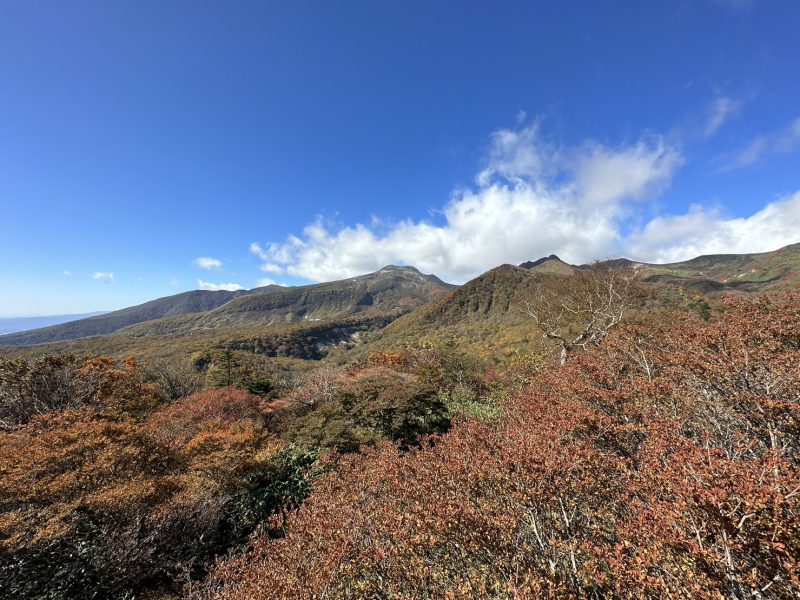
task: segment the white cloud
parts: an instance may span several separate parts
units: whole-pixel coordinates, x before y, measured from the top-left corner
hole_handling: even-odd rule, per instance
[[[377,222],[340,227],[319,217],[298,235],[289,235],[283,243],[251,244],[250,251],[262,260],[262,271],[314,281],[328,281],[368,273],[388,264],[408,264],[458,284],[500,264],[517,263],[555,253],[568,262],[582,263],[615,255],[648,262],[671,262],[709,253],[769,251],[800,240],[800,192],[773,202],[750,216],[729,218],[719,209],[695,206],[685,214],[668,215],[642,220],[684,161],[679,149],[660,136],[649,134],[627,145],[613,148],[591,140],[575,146],[560,145],[542,137],[539,119],[524,128],[497,131],[491,136],[485,164],[476,178],[476,187],[456,190],[441,212],[438,222],[407,220],[392,224]],[[770,137],[770,151],[789,152],[800,139],[800,118],[788,128]]]
[[[495,177],[499,177],[512,182],[549,178],[557,171],[562,162],[556,146],[542,139],[540,135],[541,119],[537,119],[530,125],[517,130],[503,129],[493,132],[487,158],[487,166],[476,176],[476,181],[479,186],[489,185]]]
[[[742,103],[725,96],[717,96],[708,106],[706,111],[707,119],[705,133],[705,137],[709,138],[716,134],[728,120],[739,115],[742,107]]]
[[[756,137],[731,160],[726,161],[722,170],[730,170],[748,166],[769,155],[792,153],[800,144],[800,116],[787,126],[778,131],[769,134]]]
[[[114,281],[114,272],[94,272],[92,276],[94,280],[100,281],[106,283],[110,283]]]
[[[630,236],[628,243],[630,257],[651,262],[676,262],[704,254],[765,252],[800,241],[800,190],[794,194],[771,203],[749,217],[725,218],[718,209],[707,209],[697,206],[684,215],[658,217],[652,220],[640,231]]]
[[[217,284],[203,281],[199,278],[197,284],[199,290],[216,291],[224,290],[227,291],[232,291],[243,290],[244,288],[240,285],[236,283],[223,283]]]
[[[620,240],[620,223],[625,217],[631,200],[641,200],[661,192],[683,160],[679,151],[657,136],[649,135],[628,146],[612,148],[590,141],[575,147],[565,147],[541,138],[539,120],[526,127],[493,133],[485,167],[476,178],[477,188],[458,190],[442,211],[442,223],[406,220],[381,229],[364,225],[337,227],[319,219],[305,228],[300,236],[290,235],[284,243],[262,246],[253,242],[250,250],[263,261],[262,269],[269,273],[286,274],[317,282],[354,276],[375,270],[387,264],[410,264],[454,282],[462,282],[490,268],[506,262],[516,263],[555,252],[568,261],[581,262],[608,255]]]
[[[784,129],[777,134],[774,139],[774,148],[777,153],[788,153],[793,151],[800,143],[800,117],[797,117]]]
[[[194,265],[200,268],[208,270],[217,269],[222,267],[222,263],[220,260],[209,257],[200,257],[193,261]]]
[[[266,249],[262,248],[259,244],[254,242],[250,246],[250,251],[264,261],[260,269],[265,272],[277,274],[286,274],[285,268],[278,264],[272,261],[272,257],[278,255],[281,262],[287,262],[290,260],[288,252],[281,254],[281,247],[277,244],[270,244]],[[296,239],[298,242],[301,241],[293,236],[289,236],[289,240]]]
[[[746,148],[739,152],[733,162],[728,166],[731,168],[736,168],[749,165],[760,159],[769,149],[769,145],[767,139],[764,137],[757,137],[751,141]]]
[[[72,272],[69,270],[64,270],[63,272],[64,276],[69,277],[73,276],[72,275]]]
[[[578,157],[576,175],[579,191],[584,203],[592,205],[616,204],[625,199],[641,200],[657,195],[670,183],[672,174],[684,162],[679,151],[665,143],[661,138],[654,137],[625,148],[611,150],[596,143],[588,143]]]
[[[277,282],[270,278],[263,278],[258,281],[256,287],[263,287],[271,285],[276,285],[282,287],[288,287],[287,284]]]

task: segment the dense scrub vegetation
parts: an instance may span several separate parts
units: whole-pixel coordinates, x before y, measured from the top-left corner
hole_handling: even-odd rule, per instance
[[[349,353],[339,350],[323,362],[291,369],[260,352],[257,331],[216,338],[199,352],[142,360],[48,355],[34,360],[0,359],[0,598],[174,597],[183,593],[195,599],[299,597],[674,597],[789,598],[800,592],[800,297],[707,300],[679,292],[667,307],[638,297],[632,312],[558,359],[562,346],[526,315],[525,302],[547,278],[527,279],[514,267],[494,271],[493,296],[483,301],[479,281],[456,298],[473,313],[489,315],[515,307],[514,335],[530,336],[524,353],[496,341],[505,334],[494,318],[470,321],[483,345],[448,334],[466,331],[457,321],[429,336],[416,335],[453,308],[436,303],[407,318],[417,339],[388,334]],[[572,334],[575,322],[557,323]]]
[[[245,540],[267,517],[297,504],[309,490],[306,472],[313,462],[313,455],[297,453],[277,441],[267,432],[261,398],[233,387],[197,393],[145,413],[138,402],[132,412],[127,398],[114,387],[99,392],[90,403],[42,413],[0,436],[0,596],[11,598],[70,598],[130,596],[150,587],[168,587],[179,578],[202,572],[203,561]],[[128,366],[121,368],[119,384],[139,383],[139,375]],[[157,401],[155,390],[150,386],[140,390],[149,401]]]
[[[132,597],[147,591],[176,592],[184,582],[201,577],[212,557],[247,545],[250,534],[282,535],[281,520],[309,494],[316,473],[323,469],[316,460],[319,450],[354,452],[377,445],[385,438],[407,449],[419,444],[422,436],[449,430],[451,419],[445,396],[455,377],[470,385],[456,370],[465,360],[456,348],[430,352],[424,363],[393,370],[391,357],[382,356],[348,369],[322,368],[288,382],[271,379],[231,349],[211,349],[185,363],[157,361],[143,367],[134,360],[80,359],[70,355],[45,356],[36,361],[0,360],[0,597],[39,598]],[[481,380],[473,374],[472,386]]]
[[[550,368],[503,405],[504,415],[493,421],[466,420],[430,445],[405,453],[386,442],[367,456],[355,455],[341,462],[336,473],[322,479],[304,505],[284,522],[284,538],[257,537],[250,551],[220,563],[210,579],[193,587],[192,596],[205,598],[336,597],[729,597],[733,598],[796,597],[800,590],[800,452],[800,303],[796,297],[785,300],[727,300],[722,315],[707,322],[686,315],[656,327],[626,326],[609,335],[601,347],[575,356],[562,368]]]

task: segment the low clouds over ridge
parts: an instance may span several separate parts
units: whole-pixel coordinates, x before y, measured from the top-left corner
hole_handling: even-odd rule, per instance
[[[197,286],[199,290],[214,291],[218,291],[222,290],[227,291],[236,291],[246,289],[238,283],[221,283],[217,284],[208,282],[198,279]]]
[[[674,262],[704,254],[735,253],[745,253],[773,250],[800,241],[800,191],[771,203],[751,216],[743,218],[723,218],[717,208],[707,209],[697,205],[684,215],[659,217],[652,220],[641,230],[627,240],[631,255],[648,257],[651,262]]]
[[[492,134],[484,166],[476,177],[474,187],[456,190],[442,212],[440,222],[405,220],[386,227],[371,225],[338,226],[318,218],[298,235],[290,235],[283,243],[251,244],[251,251],[261,259],[263,272],[313,281],[326,281],[354,276],[375,270],[387,264],[409,264],[453,282],[463,282],[501,263],[517,263],[552,253],[576,264],[617,254],[644,261],[679,260],[726,247],[730,251],[756,251],[772,249],[800,231],[800,194],[774,203],[748,219],[725,219],[718,211],[695,208],[686,215],[662,216],[633,228],[644,207],[666,189],[684,161],[680,148],[662,136],[648,133],[632,143],[615,148],[590,140],[576,146],[563,146],[543,137],[539,121],[514,129],[501,129]]]

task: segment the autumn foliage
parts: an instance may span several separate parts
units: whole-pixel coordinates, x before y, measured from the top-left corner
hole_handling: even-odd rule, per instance
[[[624,326],[607,336],[603,344],[539,375],[533,383],[504,404],[504,415],[492,421],[467,420],[420,449],[404,452],[385,442],[367,456],[352,455],[342,460],[336,473],[323,478],[301,508],[282,525],[285,538],[256,537],[250,551],[219,563],[210,579],[191,587],[189,596],[201,598],[352,597],[599,597],[788,598],[800,595],[800,455],[797,448],[800,419],[800,298],[724,301],[722,314],[706,322],[686,315],[656,327]]]
[[[69,409],[86,408],[120,416],[141,416],[158,403],[158,391],[156,386],[145,381],[144,373],[132,357],[119,362],[107,357],[83,359],[67,354],[62,355],[46,355],[35,361],[0,359],[0,429],[11,429],[27,423],[39,415]]]
[[[104,358],[85,362],[68,374],[82,385],[91,381],[94,394],[71,409],[41,411],[13,430],[0,435],[0,598],[37,598],[132,597],[146,590],[180,590],[181,579],[201,575],[204,563],[217,554],[247,542],[247,538],[266,518],[295,506],[310,490],[305,474],[315,457],[295,454],[266,431],[261,398],[235,388],[205,391],[154,409],[155,391],[142,382],[136,364],[130,361],[119,366]],[[62,364],[55,360],[49,377],[64,381]]]
[[[800,590],[800,296],[782,298],[729,298],[715,304],[713,314],[678,313],[610,328],[583,350],[578,344],[562,367],[528,355],[510,363],[507,371],[491,370],[454,340],[378,352],[345,367],[323,365],[287,382],[259,381],[257,388],[225,386],[191,393],[200,383],[180,368],[145,369],[135,361],[48,355],[36,361],[0,360],[0,598],[75,598],[188,597],[206,600],[274,598],[568,598],[795,598]]]

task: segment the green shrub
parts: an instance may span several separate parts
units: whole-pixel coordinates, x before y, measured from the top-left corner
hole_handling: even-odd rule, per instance
[[[498,405],[490,396],[482,398],[477,395],[473,390],[465,386],[458,386],[448,392],[443,390],[439,392],[440,400],[446,405],[449,415],[453,418],[460,416],[477,419],[484,422],[494,420],[502,414],[502,409]]]
[[[297,508],[311,491],[312,485],[309,473],[316,462],[317,452],[299,451],[289,447],[281,450],[270,456],[268,460],[249,465],[237,481],[237,486],[227,511],[234,538],[241,539],[257,529],[272,516]]]
[[[307,448],[329,448],[344,452],[354,452],[365,446],[375,446],[383,437],[399,443],[404,448],[418,444],[420,436],[442,433],[450,428],[450,419],[447,407],[432,386],[419,382],[416,377],[380,368],[366,369],[351,378],[343,381],[331,398],[291,424],[286,434],[287,439]]]

